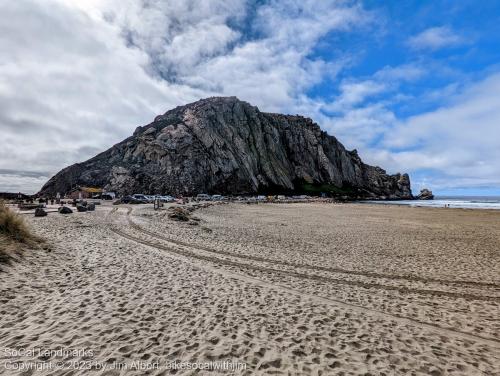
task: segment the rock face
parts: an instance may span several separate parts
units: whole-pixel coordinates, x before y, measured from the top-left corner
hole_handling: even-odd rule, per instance
[[[433,192],[425,188],[421,190],[419,195],[416,196],[416,199],[421,200],[433,200],[434,198]]]
[[[305,117],[261,112],[255,107],[234,97],[214,97],[176,108],[156,117],[151,124],[137,128],[133,135],[90,160],[67,167],[50,179],[40,191],[40,195],[54,195],[58,192],[67,192],[76,185],[100,187],[124,195],[133,193],[191,195],[202,193],[235,194],[311,192],[323,192],[369,198],[406,199],[412,198],[408,174],[388,175],[383,169],[364,164],[355,150],[349,151],[334,137],[329,135],[310,119]]]

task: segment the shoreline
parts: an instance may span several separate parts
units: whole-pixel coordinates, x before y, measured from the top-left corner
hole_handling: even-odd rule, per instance
[[[357,201],[352,203],[367,205],[374,205],[404,207],[417,208],[440,209],[460,209],[467,210],[490,211],[500,211],[500,201],[497,203],[498,207],[491,208],[493,207],[478,206],[474,207],[446,206],[441,206],[433,205],[432,201],[426,205],[427,201],[422,201],[416,200],[412,201],[408,200],[394,201],[376,201],[373,200],[369,201]],[[441,205],[460,205],[462,204],[457,204],[452,201],[447,201]],[[401,201],[405,201],[405,203],[401,203]],[[438,199],[433,201],[439,201]]]

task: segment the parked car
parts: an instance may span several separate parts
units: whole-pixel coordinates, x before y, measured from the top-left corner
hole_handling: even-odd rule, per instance
[[[131,197],[137,200],[140,200],[145,202],[149,202],[150,200],[146,195],[142,194],[133,194]]]
[[[131,196],[126,196],[120,199],[122,200],[119,200],[123,203],[128,204],[138,204],[147,203],[147,201],[146,200],[134,197],[137,195],[133,195]],[[138,195],[136,196],[140,196],[142,195]]]
[[[211,200],[212,201],[221,201],[223,198],[223,196],[221,195],[212,195]]]
[[[196,200],[199,201],[209,201],[211,198],[211,196],[207,194],[199,194],[196,196]]]
[[[160,199],[161,202],[174,202],[175,200],[176,199],[172,196],[168,195],[163,196],[159,195],[160,196],[156,196],[156,198]]]

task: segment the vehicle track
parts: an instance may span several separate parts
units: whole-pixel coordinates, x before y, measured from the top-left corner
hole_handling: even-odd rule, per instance
[[[500,290],[500,284],[489,282],[468,281],[460,280],[449,280],[406,275],[390,275],[381,273],[373,272],[349,270],[341,268],[326,267],[320,266],[299,264],[282,260],[273,260],[257,256],[236,254],[228,251],[218,250],[208,247],[202,245],[192,244],[176,240],[150,231],[143,228],[127,217],[129,224],[136,229],[155,237],[175,244],[192,248],[196,248],[208,252],[237,258],[244,259],[260,262],[268,262],[292,267],[343,274],[356,275],[375,278],[380,278],[394,280],[405,280],[411,282],[436,283],[451,285],[457,285],[473,287],[484,287],[498,289]],[[129,208],[127,216],[131,214],[133,208]]]
[[[207,264],[200,265],[192,259],[211,262],[261,271],[266,271],[280,273],[283,271],[265,268],[261,268],[254,266],[197,254],[190,251],[147,241],[129,234],[111,225],[110,228],[112,232],[126,239],[160,250],[168,252],[197,267],[202,268],[229,277],[248,282],[272,289],[279,289],[297,296],[310,299],[317,302],[325,304],[333,304],[336,306],[353,310],[360,313],[369,314],[380,318],[393,320],[405,324],[422,327],[444,335],[449,335],[462,340],[469,340],[480,343],[500,349],[500,341],[496,339],[480,336],[465,332],[428,323],[411,318],[381,311],[334,299],[306,293],[275,283],[271,283],[260,279],[213,267]]]
[[[462,298],[468,300],[474,300],[500,302],[500,297],[463,293],[452,292],[439,290],[421,289],[417,289],[406,287],[391,286],[382,284],[353,281],[337,278],[313,275],[273,268],[261,267],[245,263],[241,263],[220,258],[201,255],[190,250],[191,257],[202,258],[208,261],[220,263],[233,266],[243,267],[254,270],[271,272],[294,277],[328,283],[347,285],[365,288],[372,288],[380,290],[396,291],[402,293],[415,293],[424,295],[441,296],[445,296],[453,298]],[[241,256],[228,252],[216,250],[210,248],[177,241],[145,229],[135,223],[127,216],[129,224],[136,230],[149,236],[184,247],[205,251],[206,252],[219,254],[242,259],[247,259],[260,262],[275,263],[298,268],[305,268],[301,265],[287,262],[283,262],[245,255]],[[333,272],[332,268],[327,268],[305,267],[308,269]],[[127,214],[130,214],[130,209]]]
[[[474,300],[500,302],[500,297],[479,295],[444,291],[440,290],[434,290],[416,289],[405,287],[392,286],[374,283],[347,280],[317,275],[313,275],[279,269],[260,266],[223,259],[217,257],[202,255],[193,251],[183,250],[183,255],[215,263],[254,270],[280,274],[290,276],[295,278],[304,279],[326,283],[354,286],[368,289],[372,288],[380,290],[392,291],[396,291],[404,294],[413,293],[424,295],[439,296],[444,296],[454,298],[462,298],[468,300]],[[149,236],[153,236],[164,241],[171,241],[163,239],[160,235],[154,235],[150,232],[134,225],[134,229]],[[174,244],[193,249],[204,250],[188,244],[187,243],[179,244],[172,242]],[[158,243],[147,242],[152,246],[156,246]],[[274,262],[268,260],[265,262]]]

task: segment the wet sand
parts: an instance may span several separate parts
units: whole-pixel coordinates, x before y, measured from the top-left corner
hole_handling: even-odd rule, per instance
[[[117,375],[172,374],[173,361],[188,365],[231,363],[222,371],[177,369],[176,375],[210,374],[263,375],[409,374],[424,375],[492,375],[500,373],[500,213],[492,211],[418,208],[373,205],[304,203],[298,204],[225,204],[197,210],[192,214],[201,221],[177,222],[167,218],[168,210],[153,211],[151,206],[98,206],[97,211],[64,216],[53,212],[43,219],[26,216],[36,232],[48,239],[51,250],[26,251],[24,258],[0,274],[0,367],[0,375],[90,374]],[[53,365],[71,359],[65,354],[24,353],[15,358],[14,349],[76,349],[81,351],[60,368],[24,372],[13,368],[13,359],[21,366],[35,363]],[[150,365],[154,370],[136,369]]]

